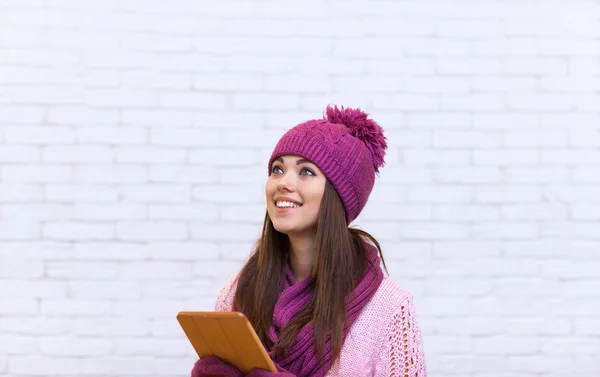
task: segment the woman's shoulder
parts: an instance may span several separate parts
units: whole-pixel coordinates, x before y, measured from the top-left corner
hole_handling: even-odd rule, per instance
[[[371,311],[376,312],[380,319],[389,318],[393,316],[404,307],[412,304],[413,298],[412,294],[390,277],[384,277],[379,287],[368,304],[367,305]]]
[[[234,298],[236,290],[239,273],[230,276],[218,295],[215,307],[215,311],[233,311],[233,306]]]

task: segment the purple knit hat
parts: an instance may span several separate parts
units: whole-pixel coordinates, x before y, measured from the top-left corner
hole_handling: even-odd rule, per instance
[[[359,109],[342,108],[327,106],[323,120],[309,120],[294,127],[284,134],[276,146],[270,158],[268,168],[270,176],[272,163],[277,157],[288,154],[300,156],[309,160],[319,167],[336,190],[344,205],[348,225],[359,215],[366,203],[374,185],[375,175],[384,164],[384,157],[387,144],[382,128],[365,113]]]

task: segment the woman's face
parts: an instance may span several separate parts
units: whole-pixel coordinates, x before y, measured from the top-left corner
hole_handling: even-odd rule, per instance
[[[316,232],[316,227],[321,200],[325,189],[326,177],[316,165],[301,157],[290,155],[286,155],[276,158],[271,167],[271,173],[266,183],[266,198],[268,214],[276,230],[289,236],[303,234],[309,232]]]

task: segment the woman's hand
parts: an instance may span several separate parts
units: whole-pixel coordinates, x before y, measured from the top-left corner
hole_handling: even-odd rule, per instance
[[[191,377],[243,377],[243,374],[236,368],[227,363],[221,359],[215,356],[209,356],[200,359],[196,362],[193,369],[191,373]]]

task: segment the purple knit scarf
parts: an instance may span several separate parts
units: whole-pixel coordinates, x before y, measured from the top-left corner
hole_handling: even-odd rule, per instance
[[[299,332],[295,342],[285,355],[276,358],[272,350],[268,349],[270,357],[280,366],[299,377],[324,377],[331,366],[331,338],[328,337],[325,344],[323,361],[319,362],[315,353],[313,325],[310,321]],[[275,306],[273,316],[273,322],[269,330],[269,338],[276,343],[280,332],[289,322],[298,313],[305,307],[312,295],[311,279],[307,278],[297,284],[288,266],[283,290]],[[355,289],[347,296],[346,305],[346,313],[348,325],[344,330],[343,338],[345,339],[351,326],[361,312],[363,308],[370,300],[377,290],[383,278],[378,251],[375,247],[369,244],[365,244],[365,248],[368,258],[375,268],[368,265],[363,277]]]

